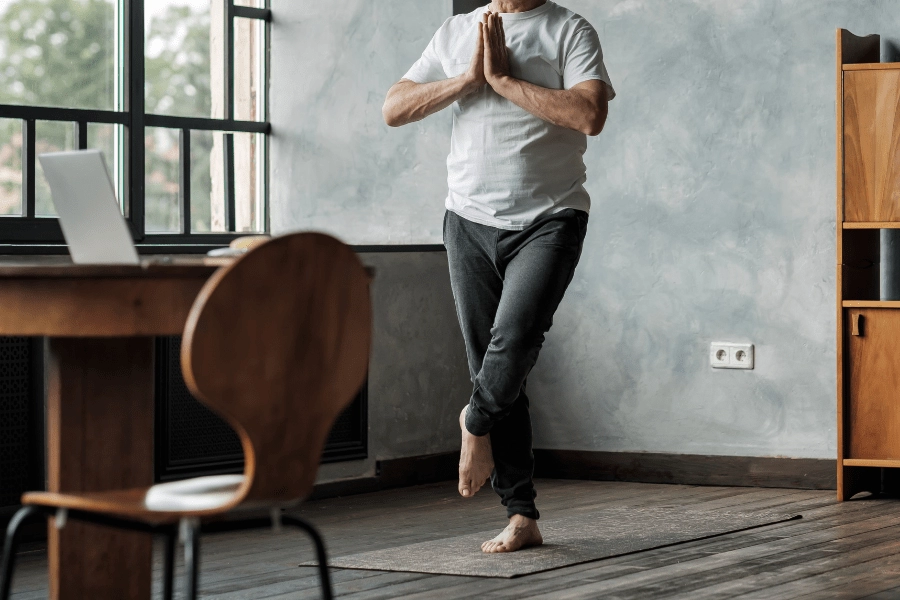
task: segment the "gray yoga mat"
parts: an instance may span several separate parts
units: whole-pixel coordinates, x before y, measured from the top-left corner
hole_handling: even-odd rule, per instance
[[[611,557],[705,538],[800,518],[797,514],[762,512],[697,511],[678,507],[663,508],[617,507],[578,515],[541,519],[540,524],[544,541],[543,546],[502,554],[483,554],[480,549],[480,543],[497,535],[497,530],[488,531],[331,558],[330,565],[337,568],[508,578],[516,577]]]

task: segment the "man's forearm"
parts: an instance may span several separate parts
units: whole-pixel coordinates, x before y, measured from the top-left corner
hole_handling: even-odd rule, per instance
[[[383,107],[383,116],[386,123],[393,127],[400,126],[423,119],[428,116],[445,108],[457,100],[475,91],[476,87],[464,76],[457,77],[430,83],[420,84],[407,80],[401,80],[390,89]]]
[[[535,116],[556,125],[591,135],[599,134],[605,123],[607,113],[605,103],[600,108],[585,94],[578,90],[557,90],[541,87],[510,76],[504,76],[491,81],[492,88],[499,94]]]

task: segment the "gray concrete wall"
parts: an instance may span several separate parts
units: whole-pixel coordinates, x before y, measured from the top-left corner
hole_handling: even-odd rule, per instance
[[[434,32],[452,12],[451,0],[333,0],[272,0],[270,103],[272,128],[270,206],[272,229],[275,233],[299,227],[335,233],[357,244],[404,244],[440,242],[447,152],[450,132],[449,115],[445,114],[395,131],[384,125],[381,110],[386,90],[402,76],[424,49]]]
[[[834,31],[843,26],[856,33],[900,34],[900,12],[893,0],[566,0],[562,3],[588,18],[599,32],[616,92],[606,130],[588,145],[589,189],[594,205],[582,261],[530,383],[534,401],[536,444],[555,448],[825,458],[835,455],[834,212]],[[275,231],[303,228],[327,229],[354,243],[439,242],[449,115],[445,112],[399,131],[383,126],[379,111],[385,90],[411,65],[449,10],[449,2],[339,0],[325,4],[308,0],[274,0],[272,96],[272,226]],[[706,356],[712,340],[755,342],[757,369],[748,372],[711,370]],[[393,399],[412,411],[421,398]],[[431,442],[423,430],[422,449]]]
[[[369,380],[369,460],[326,465],[320,471],[320,480],[374,475],[377,460],[447,452],[459,449],[458,414],[468,400],[471,388],[463,341],[457,325],[447,266],[446,254],[442,252],[409,253],[405,252],[361,253],[364,263],[377,269],[371,290],[373,306],[373,340]]]

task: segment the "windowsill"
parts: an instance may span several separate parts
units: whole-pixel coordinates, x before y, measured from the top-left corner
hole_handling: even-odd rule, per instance
[[[137,251],[141,255],[176,254],[204,254],[213,249],[225,247],[229,244],[136,244]],[[0,244],[0,255],[25,256],[65,256],[69,254],[67,245],[59,244]]]
[[[172,255],[176,254],[189,255],[205,254],[211,250],[226,247],[226,243],[211,243],[199,244],[136,244],[139,255]],[[0,256],[68,256],[67,246],[63,244],[0,244]],[[408,252],[412,253],[429,252],[445,252],[445,247],[441,244],[412,244],[408,245],[398,244],[388,245],[353,245],[349,246],[357,253],[396,253]]]

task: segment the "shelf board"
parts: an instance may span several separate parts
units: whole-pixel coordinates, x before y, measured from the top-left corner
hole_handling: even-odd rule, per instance
[[[896,459],[892,460],[890,459],[886,460],[876,459],[843,459],[842,464],[845,466],[868,467],[873,467],[900,468],[900,460]]]
[[[900,228],[900,222],[842,222],[843,229],[887,229]]]
[[[842,302],[842,308],[900,308],[900,301],[886,301],[864,300],[846,300]]]
[[[900,69],[900,63],[894,62],[889,63],[869,63],[847,64],[842,65],[842,70],[847,71],[883,70]]]

